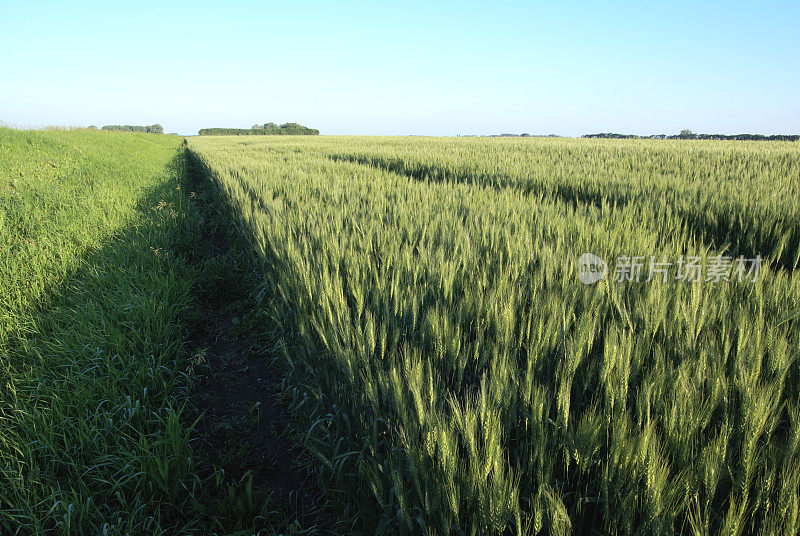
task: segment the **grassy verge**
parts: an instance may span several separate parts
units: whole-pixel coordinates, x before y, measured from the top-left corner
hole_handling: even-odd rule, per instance
[[[195,212],[191,193],[185,190],[185,157],[179,138],[82,132],[24,132],[0,130],[0,289],[3,299],[0,308],[0,531],[4,534],[153,534],[200,529],[200,487],[182,409],[190,383],[184,336],[191,322],[197,270],[183,252],[192,249]]]

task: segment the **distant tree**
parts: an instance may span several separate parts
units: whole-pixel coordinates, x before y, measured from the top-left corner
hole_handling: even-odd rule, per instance
[[[163,127],[158,124],[146,126],[130,125],[106,125],[102,127],[102,131],[112,131],[131,132],[150,133],[163,134]]]
[[[630,134],[608,133],[599,133],[597,134],[593,134],[583,135],[584,138],[590,138],[613,139],[634,139],[639,137],[636,135]]]
[[[319,135],[319,130],[309,128],[296,123],[286,123],[280,126],[272,122],[261,125],[255,125],[250,129],[222,128],[207,128],[199,130],[199,135],[295,135]]]
[[[759,134],[738,134],[734,135],[714,134],[695,134],[691,130],[685,129],[678,134],[670,135],[660,134],[645,136],[641,138],[650,139],[667,139],[671,140],[680,139],[713,140],[763,141],[789,141],[791,142],[800,141],[800,135],[771,135],[767,136]],[[600,133],[598,134],[586,134],[581,137],[588,138],[638,138],[641,136],[610,133]]]

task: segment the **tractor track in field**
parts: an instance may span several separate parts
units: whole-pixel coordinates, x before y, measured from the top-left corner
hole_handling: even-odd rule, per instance
[[[207,469],[222,476],[226,484],[222,488],[236,490],[235,506],[227,505],[234,517],[241,515],[252,517],[254,528],[265,529],[258,534],[306,534],[335,535],[333,518],[315,476],[300,463],[304,455],[292,437],[291,417],[281,388],[282,370],[276,359],[276,348],[249,336],[244,320],[255,308],[247,289],[227,287],[203,289],[197,313],[199,320],[191,337],[195,363],[197,422],[193,435],[197,451]],[[209,202],[200,206],[204,222],[202,251],[198,252],[206,264],[217,261],[226,266],[232,246],[213,219],[221,216]],[[195,190],[205,189],[212,196],[218,193],[191,163],[188,177]],[[237,279],[233,266],[227,278]]]

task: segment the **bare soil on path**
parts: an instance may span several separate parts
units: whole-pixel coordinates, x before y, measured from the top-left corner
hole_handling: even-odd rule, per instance
[[[279,339],[266,341],[263,335],[253,336],[255,301],[239,281],[247,279],[231,248],[225,222],[220,223],[219,200],[211,200],[200,208],[204,214],[206,239],[201,252],[203,264],[225,280],[217,287],[214,277],[206,278],[215,288],[203,289],[198,315],[199,321],[190,337],[194,351],[193,366],[196,385],[197,422],[193,434],[196,453],[227,482],[228,496],[220,498],[218,507],[234,517],[253,517],[252,527],[266,527],[262,534],[337,534],[332,529],[333,519],[315,476],[301,461],[304,455],[294,440],[291,419],[281,386],[283,378],[278,349]],[[216,195],[210,182],[190,167],[190,179],[196,189],[206,191],[199,198]]]

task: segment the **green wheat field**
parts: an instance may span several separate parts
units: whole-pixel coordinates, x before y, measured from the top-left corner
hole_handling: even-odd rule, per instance
[[[92,131],[0,131],[0,534],[197,534],[600,535],[792,535],[800,533],[800,144],[744,141],[292,136],[180,136]],[[199,449],[197,376],[203,368],[192,334],[206,319],[198,305],[225,285],[237,285],[246,296],[248,344],[271,355],[301,464],[325,498],[325,529],[299,521],[278,504],[257,498],[252,479],[233,479]],[[212,261],[204,257],[209,226],[226,235],[232,251]],[[587,284],[580,259],[587,252],[606,262],[604,277]]]

